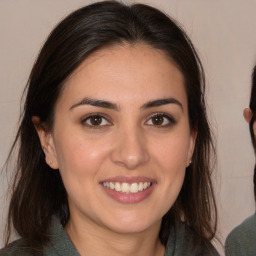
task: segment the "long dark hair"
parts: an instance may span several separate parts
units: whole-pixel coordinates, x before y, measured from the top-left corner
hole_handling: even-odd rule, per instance
[[[19,128],[9,159],[16,146],[18,147],[18,160],[12,190],[12,196],[9,209],[7,242],[8,241],[12,226],[25,241],[30,248],[40,248],[49,241],[49,228],[52,215],[57,215],[60,219],[63,226],[69,221],[69,211],[66,192],[60,176],[59,171],[53,171],[45,162],[44,155],[38,136],[31,120],[32,116],[38,116],[43,124],[50,130],[53,126],[55,105],[64,84],[75,69],[91,54],[101,48],[125,43],[134,44],[141,42],[149,45],[153,48],[162,50],[177,66],[184,76],[188,105],[190,129],[198,131],[192,163],[187,169],[183,186],[179,195],[173,206],[163,218],[159,236],[162,243],[166,245],[171,230],[178,221],[185,222],[195,233],[195,243],[208,243],[215,236],[217,219],[216,208],[211,179],[211,156],[215,157],[211,134],[207,118],[204,99],[205,83],[203,67],[191,41],[181,27],[172,19],[158,10],[143,4],[134,4],[130,6],[114,1],[104,1],[81,8],[67,16],[52,32],[43,46],[31,72],[25,91],[26,98]]]
[[[252,76],[252,82],[251,91],[250,102],[249,106],[252,112],[252,117],[250,121],[249,126],[251,137],[251,139],[253,146],[255,154],[256,154],[256,139],[253,128],[253,124],[255,123],[256,119],[256,64],[253,69]],[[256,199],[256,166],[255,164],[254,171],[254,179],[253,177],[254,185],[254,191],[255,201]]]

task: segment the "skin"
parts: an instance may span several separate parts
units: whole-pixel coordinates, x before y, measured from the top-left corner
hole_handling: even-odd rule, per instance
[[[250,109],[249,108],[245,108],[243,112],[244,118],[247,123],[251,123],[250,122],[252,116],[252,113]]]
[[[191,131],[189,125],[187,100],[182,73],[162,51],[154,49],[144,43],[134,45],[121,45],[99,50],[87,58],[68,80],[56,104],[54,124],[52,131],[46,131],[38,118],[33,116],[33,121],[39,135],[45,154],[47,163],[54,169],[59,169],[68,195],[70,211],[70,219],[65,229],[81,255],[164,255],[165,250],[158,237],[162,217],[171,208],[179,193],[183,183],[186,168],[189,164],[193,153],[196,136],[196,131]],[[126,179],[141,177],[152,180],[151,192],[142,201],[125,203],[116,200],[108,194],[101,181],[121,178]],[[105,106],[93,106],[88,103],[88,98],[95,105],[95,100],[110,102],[111,108]],[[101,116],[101,120],[98,125],[92,125],[91,114]],[[169,99],[168,103],[160,101],[154,106],[148,102],[155,102],[162,99]],[[161,121],[156,122],[156,114]]]
[[[250,108],[245,108],[243,112],[244,117],[245,121],[249,124],[251,120],[252,116],[252,112]],[[253,126],[253,131],[255,137],[256,134],[256,124],[254,121]]]

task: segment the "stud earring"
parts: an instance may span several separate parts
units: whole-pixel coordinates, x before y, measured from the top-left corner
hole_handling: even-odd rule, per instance
[[[192,161],[191,159],[189,162],[189,164],[187,164],[187,168],[191,165]]]
[[[49,165],[53,163],[53,161],[46,162],[49,164],[47,165]]]

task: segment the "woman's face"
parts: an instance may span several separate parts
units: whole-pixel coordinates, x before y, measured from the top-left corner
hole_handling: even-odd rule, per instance
[[[155,225],[159,227],[162,217],[171,207],[175,201],[182,187],[186,168],[189,164],[194,148],[196,133],[190,131],[188,116],[187,101],[183,76],[174,64],[160,51],[143,44],[137,44],[132,46],[126,45],[103,49],[96,52],[86,59],[65,84],[62,92],[56,104],[54,124],[52,134],[44,134],[47,146],[46,157],[51,163],[51,168],[59,168],[68,196],[71,218],[77,218],[96,226],[118,232],[125,233],[140,232]]]

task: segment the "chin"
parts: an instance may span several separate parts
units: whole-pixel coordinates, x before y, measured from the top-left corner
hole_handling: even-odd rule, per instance
[[[147,219],[147,215],[144,214],[143,216],[132,216],[130,215],[117,218],[109,225],[108,225],[111,230],[116,232],[119,233],[125,234],[138,233],[142,232],[159,225],[159,229],[161,224],[162,218],[158,219]]]

